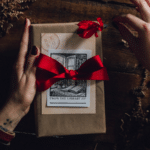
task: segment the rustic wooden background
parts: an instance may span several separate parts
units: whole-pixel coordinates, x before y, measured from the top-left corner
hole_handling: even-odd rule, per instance
[[[102,33],[102,39],[104,59],[104,66],[107,67],[110,80],[105,82],[105,93],[106,115],[106,122],[107,130],[106,134],[81,135],[61,137],[53,137],[43,138],[37,139],[35,135],[34,122],[34,112],[32,105],[31,110],[27,116],[25,116],[18,126],[15,131],[17,132],[16,137],[12,143],[12,149],[20,149],[24,150],[37,149],[41,149],[46,150],[51,149],[58,150],[56,149],[77,150],[110,150],[115,149],[114,145],[117,141],[118,130],[120,126],[122,118],[125,112],[129,112],[132,108],[134,104],[135,100],[130,94],[130,91],[141,84],[143,72],[143,69],[133,54],[126,45],[122,42],[122,38],[118,30],[115,29],[112,24],[112,18],[117,15],[122,14],[131,13],[139,17],[139,13],[135,9],[133,4],[128,0],[38,0],[30,5],[30,9],[25,11],[23,16],[16,22],[15,21],[14,26],[6,36],[0,39],[0,67],[1,73],[0,84],[1,82],[0,89],[1,101],[6,97],[10,81],[11,69],[17,55],[19,44],[24,23],[24,18],[29,18],[32,23],[50,23],[73,22],[85,20],[96,20],[97,17],[101,17],[103,21],[107,26]],[[145,95],[142,101],[143,110],[145,111],[149,105],[150,101],[149,89],[147,89]]]

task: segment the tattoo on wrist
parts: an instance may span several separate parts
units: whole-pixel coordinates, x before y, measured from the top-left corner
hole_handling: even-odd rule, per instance
[[[6,126],[7,125],[13,124],[11,123],[13,122],[9,119],[5,119],[7,120],[2,124]]]

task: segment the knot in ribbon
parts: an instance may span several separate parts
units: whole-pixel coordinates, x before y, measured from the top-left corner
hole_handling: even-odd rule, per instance
[[[64,66],[54,59],[46,55],[42,54],[40,54],[40,55],[36,60],[37,71],[36,74],[36,80],[37,90],[39,91],[43,91],[48,89],[49,88],[56,82],[63,79],[84,80],[109,80],[109,79],[106,68],[104,67],[102,62],[99,56],[97,55],[89,59],[82,64],[79,69],[75,70],[69,70],[64,67]]]
[[[66,69],[66,78],[69,79],[74,79],[78,74],[79,73],[75,70],[70,70]]]
[[[79,30],[78,28],[77,33],[80,37],[85,38],[90,38],[94,33],[97,38],[98,36],[97,32],[98,30],[102,31],[103,29],[103,23],[101,18],[99,16],[97,19],[98,23],[88,20],[86,20],[82,21],[77,24],[79,26]]]

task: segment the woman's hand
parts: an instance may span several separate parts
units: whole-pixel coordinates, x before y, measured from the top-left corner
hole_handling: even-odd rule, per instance
[[[118,26],[120,32],[123,37],[128,43],[131,49],[135,54],[135,55],[140,62],[148,69],[150,70],[150,0],[131,0],[135,5],[137,10],[140,12],[141,16],[142,19],[139,18],[131,14],[124,15],[118,16],[113,19],[114,23]],[[132,33],[130,29],[125,25],[126,23],[129,25],[138,32],[138,37],[135,37]]]
[[[20,45],[20,50],[18,56],[18,58],[14,66],[14,71],[13,73],[11,94],[7,102],[3,108],[0,112],[0,126],[1,126],[11,131],[13,131],[16,126],[22,118],[23,116],[27,114],[30,108],[30,106],[34,98],[36,91],[36,84],[35,86],[36,78],[35,76],[36,72],[36,67],[34,66],[34,62],[36,58],[40,53],[39,49],[38,48],[34,46],[28,56],[27,55],[28,50],[29,30],[31,24],[29,19],[27,19],[26,18],[24,31]]]

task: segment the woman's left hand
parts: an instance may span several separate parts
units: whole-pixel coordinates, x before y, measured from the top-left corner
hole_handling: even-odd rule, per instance
[[[34,98],[36,91],[36,75],[35,77],[36,72],[36,68],[34,64],[36,58],[39,56],[40,52],[38,48],[34,46],[28,56],[27,55],[28,50],[29,30],[31,24],[29,19],[25,19],[25,25],[23,34],[22,39],[20,44],[20,48],[17,61],[16,62],[14,66],[14,70],[12,78],[12,83],[11,94],[7,102],[0,112],[0,126],[1,126],[11,131],[13,131],[16,126],[22,118],[23,117],[27,114],[30,108],[30,106]]]

